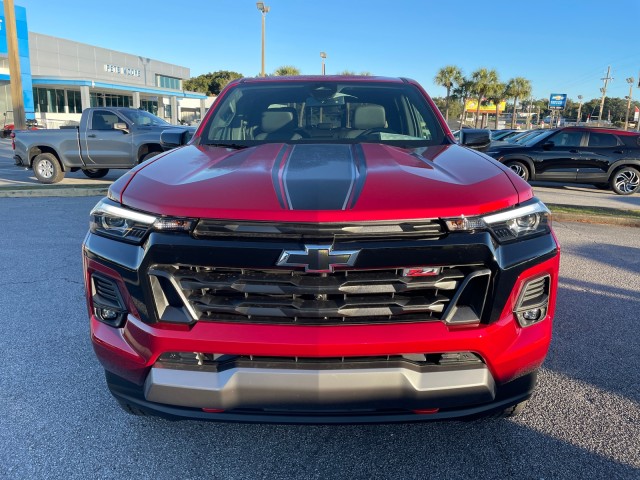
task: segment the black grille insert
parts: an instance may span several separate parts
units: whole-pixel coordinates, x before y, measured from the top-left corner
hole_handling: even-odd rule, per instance
[[[307,273],[290,270],[268,270],[156,265],[149,270],[156,304],[169,304],[186,315],[183,320],[164,318],[160,311],[159,319],[170,321],[189,321],[204,320],[230,322],[323,325],[430,321],[443,320],[459,323],[478,323],[481,317],[490,278],[490,271],[477,266],[442,267],[438,276],[405,276],[402,269],[340,271],[328,274]],[[456,311],[468,312],[464,319]]]

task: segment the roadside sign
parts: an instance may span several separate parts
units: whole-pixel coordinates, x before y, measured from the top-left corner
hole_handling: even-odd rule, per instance
[[[550,96],[549,104],[549,108],[554,109],[561,109],[565,108],[567,96],[567,94],[562,94],[552,93]]]
[[[636,106],[635,105],[634,116],[633,118],[635,122],[636,121],[640,120],[640,109]]]

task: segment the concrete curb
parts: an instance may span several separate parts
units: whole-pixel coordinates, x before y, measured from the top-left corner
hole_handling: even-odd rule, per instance
[[[93,186],[79,185],[77,186],[44,186],[32,187],[28,186],[12,187],[0,187],[0,198],[38,197],[71,197],[94,196],[102,196],[106,195],[109,187],[108,185]]]

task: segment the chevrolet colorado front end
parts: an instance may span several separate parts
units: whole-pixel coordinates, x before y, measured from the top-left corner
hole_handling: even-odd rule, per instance
[[[525,182],[507,168],[481,153],[456,145],[440,113],[418,83],[404,79],[326,76],[248,79],[232,82],[221,94],[190,142],[140,165],[120,178],[91,212],[91,227],[83,246],[86,288],[93,347],[106,372],[107,385],[122,407],[130,413],[213,420],[335,423],[406,421],[449,418],[492,413],[511,414],[529,398],[550,343],[558,277],[559,253],[548,211]],[[165,142],[172,142],[172,132],[165,132]]]

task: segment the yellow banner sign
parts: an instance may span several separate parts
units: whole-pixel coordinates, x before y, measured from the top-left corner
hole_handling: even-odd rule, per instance
[[[496,114],[496,105],[492,102],[488,102],[484,103],[481,103],[479,113],[489,113]],[[465,111],[470,112],[477,112],[478,101],[474,99],[470,99],[465,102]],[[498,104],[499,113],[505,110],[506,106],[506,101],[503,101]]]

